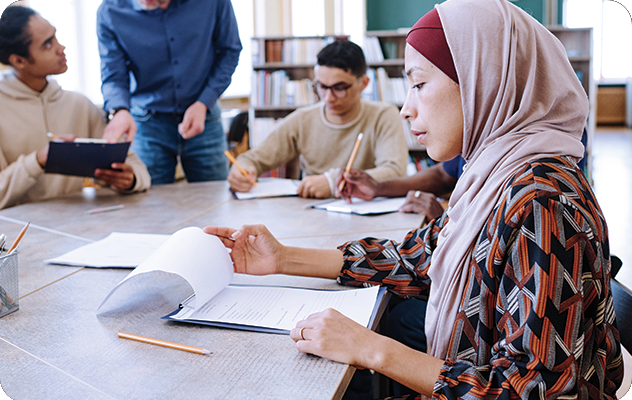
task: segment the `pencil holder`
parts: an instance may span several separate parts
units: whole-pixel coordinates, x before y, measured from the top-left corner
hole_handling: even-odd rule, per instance
[[[10,313],[19,309],[18,299],[19,295],[18,290],[18,251],[15,251],[10,254],[0,257],[0,318]]]

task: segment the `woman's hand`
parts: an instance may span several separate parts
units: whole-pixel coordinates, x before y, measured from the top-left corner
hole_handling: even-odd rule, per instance
[[[426,221],[429,221],[442,215],[444,210],[434,194],[420,191],[410,191],[407,193],[405,202],[398,210],[399,212],[406,213],[415,213],[422,214],[426,217]]]
[[[348,172],[344,172],[337,177],[336,182],[336,197],[341,197],[350,203],[351,201],[351,197],[356,197],[363,200],[370,200],[377,197],[379,182],[377,181],[365,172],[356,169],[352,169]],[[342,191],[339,191],[338,189],[343,178],[347,181]]]
[[[329,308],[321,312],[315,313],[309,316],[304,320],[298,322],[295,328],[291,330],[290,336],[296,343],[297,349],[301,352],[315,355],[339,362],[352,365],[359,369],[370,368],[370,355],[376,343],[381,336],[361,325],[333,309]]]
[[[283,257],[285,247],[272,235],[264,225],[245,225],[239,230],[222,227],[212,227],[210,226],[203,228],[205,233],[217,236],[227,248],[231,249],[231,257],[233,261],[235,272],[253,275],[263,275],[280,273],[280,267]]]

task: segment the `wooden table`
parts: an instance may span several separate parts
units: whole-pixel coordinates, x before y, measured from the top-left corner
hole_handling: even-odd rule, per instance
[[[264,223],[286,245],[332,248],[346,241],[366,236],[387,237],[400,241],[407,231],[418,226],[421,217],[410,214],[394,214],[366,217],[303,208],[314,200],[287,198],[235,201],[224,182],[156,186],[144,193],[120,197],[106,190],[38,203],[23,205],[0,211],[0,229],[12,241],[26,222],[32,222],[20,246],[19,263],[20,310],[0,319],[0,382],[5,392],[14,399],[133,399],[254,398],[263,399],[296,398],[326,399],[341,398],[354,371],[352,367],[298,352],[288,335],[265,334],[164,321],[159,318],[174,310],[191,289],[181,281],[158,276],[125,285],[107,304],[104,312],[97,314],[97,308],[109,291],[128,274],[131,270],[79,268],[46,264],[43,260],[59,255],[92,241],[102,239],[112,232],[159,233],[170,234],[184,227],[212,225],[238,227],[244,224]],[[119,339],[116,335],[118,330],[209,349],[213,354],[206,356]],[[324,288],[340,288],[335,281],[283,276],[254,277],[237,275],[240,281]],[[125,209],[90,216],[88,209],[124,204]],[[156,290],[149,291],[135,290],[148,283]]]

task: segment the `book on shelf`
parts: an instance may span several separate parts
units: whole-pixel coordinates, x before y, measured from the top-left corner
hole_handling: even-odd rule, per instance
[[[267,63],[302,64],[315,64],[318,52],[328,44],[337,39],[333,36],[327,36],[323,37],[305,37],[283,38],[252,38],[252,59],[253,65],[262,65]]]
[[[261,144],[270,133],[276,126],[279,123],[280,119],[272,118],[256,118],[251,121],[251,126],[249,132],[250,147],[254,148]]]
[[[312,88],[312,81],[308,79],[291,80],[285,70],[277,70],[272,72],[267,70],[258,70],[253,72],[253,88],[251,96],[251,105],[254,107],[298,107],[317,103],[318,99]]]
[[[363,92],[363,97],[365,100],[380,101],[401,105],[405,102],[407,90],[407,81],[405,77],[390,77],[385,69],[381,67],[374,69],[370,68],[366,71],[370,81],[368,86]]]
[[[185,299],[178,299],[181,303],[180,307],[163,318],[170,320],[261,332],[288,334],[297,322],[316,312],[332,307],[363,326],[372,327],[384,294],[384,289],[375,286],[368,288],[331,290],[313,289],[301,287],[272,286],[265,283],[265,277],[249,277],[252,284],[234,284],[235,272],[228,250],[216,236],[209,235],[196,227],[187,227],[176,232],[159,248],[110,291],[101,304],[99,310],[123,284],[140,275],[165,272],[183,278],[191,287],[193,294]],[[152,287],[145,287],[141,289],[151,291]],[[134,296],[135,301],[140,296]]]
[[[375,36],[364,36],[364,42],[363,49],[367,63],[379,63],[384,61],[384,55],[381,48],[379,39]]]
[[[265,63],[279,62],[283,62],[283,57],[284,39],[269,39],[271,40],[266,40],[265,45]]]

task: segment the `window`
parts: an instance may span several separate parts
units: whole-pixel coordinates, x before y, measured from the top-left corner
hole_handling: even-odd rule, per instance
[[[593,40],[594,78],[598,81],[616,80],[620,81],[632,75],[632,54],[629,50],[629,43],[632,38],[632,0],[566,0],[564,12],[565,25],[570,28],[593,27]]]
[[[102,0],[29,0],[29,5],[36,10],[53,25],[57,28],[57,37],[61,44],[65,45],[69,68],[67,73],[54,77],[64,89],[81,92],[97,104],[103,104],[103,99],[100,90],[101,83],[100,76],[100,61],[98,51],[98,42],[96,34],[96,12]],[[231,84],[223,95],[234,97],[250,95],[251,54],[250,47],[250,39],[253,34],[253,0],[232,0],[233,6],[239,27],[240,37],[244,48],[240,55],[239,65],[233,75]]]

